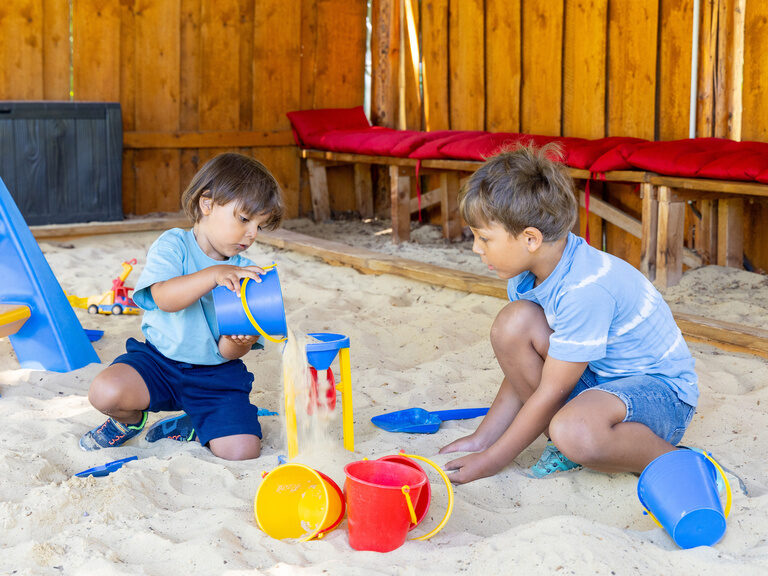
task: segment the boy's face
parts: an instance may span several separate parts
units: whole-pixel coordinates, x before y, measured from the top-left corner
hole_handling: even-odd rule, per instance
[[[470,228],[474,235],[473,252],[481,256],[483,262],[502,279],[508,279],[530,269],[533,253],[537,247],[536,240],[524,231],[516,237],[512,236],[500,223],[489,223],[477,228],[473,227]]]
[[[202,216],[196,226],[196,236],[200,245],[209,256],[217,260],[224,260],[242,252],[251,246],[262,226],[269,218],[269,214],[248,215],[237,209],[237,205],[234,201],[224,205],[215,204],[210,199],[202,198],[200,203]]]

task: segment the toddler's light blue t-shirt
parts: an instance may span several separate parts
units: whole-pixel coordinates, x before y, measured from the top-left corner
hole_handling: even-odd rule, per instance
[[[175,228],[163,233],[152,245],[148,251],[146,263],[135,288],[133,299],[138,306],[143,309],[142,331],[146,339],[169,359],[192,364],[215,365],[228,361],[219,353],[218,346],[219,335],[216,319],[212,293],[207,294],[185,309],[171,313],[160,310],[155,303],[150,288],[152,284],[196,272],[215,265],[249,266],[255,264],[247,258],[237,255],[223,261],[213,259],[206,255],[197,243],[192,231]]]
[[[674,389],[681,400],[694,407],[698,398],[697,376],[694,371],[694,361],[668,306],[654,286],[637,270],[623,260],[589,246],[582,238],[570,233],[563,254],[551,275],[534,288],[535,276],[529,271],[508,280],[508,296],[511,301],[523,299],[538,303],[543,309],[552,332],[548,355],[563,361],[588,362],[599,382],[641,374],[649,374],[660,378]]]

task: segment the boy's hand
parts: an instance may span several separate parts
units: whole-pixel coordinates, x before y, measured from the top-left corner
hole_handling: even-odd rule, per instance
[[[236,293],[240,288],[240,281],[244,278],[249,278],[257,282],[261,282],[260,276],[266,273],[262,268],[255,266],[240,267],[229,265],[220,265],[211,267],[214,274],[214,280],[217,285],[225,286]]]
[[[486,451],[471,454],[452,460],[445,464],[444,470],[451,472],[447,475],[453,484],[464,484],[480,478],[491,476],[500,471],[503,466],[499,467]]]
[[[438,453],[442,454],[446,453],[461,452],[475,452],[484,448],[475,437],[475,432],[469,435],[458,439],[441,448]]]
[[[219,350],[222,356],[229,360],[240,358],[250,351],[252,345],[258,340],[258,336],[254,335],[222,335],[219,340],[218,345]]]
[[[235,345],[239,347],[247,347],[249,348],[254,345],[257,341],[259,337],[256,335],[222,335],[221,338],[229,340]]]

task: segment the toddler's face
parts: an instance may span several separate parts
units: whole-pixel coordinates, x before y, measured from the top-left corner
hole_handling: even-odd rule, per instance
[[[238,205],[235,201],[222,205],[216,204],[206,198],[201,198],[201,210],[202,216],[196,226],[197,240],[207,255],[217,260],[225,260],[246,250],[254,241],[256,236],[268,219],[268,214],[249,215],[238,209]]]
[[[524,232],[514,238],[500,223],[490,223],[477,228],[471,227],[474,236],[473,251],[480,256],[483,262],[502,279],[509,279],[529,269],[530,263],[530,253]]]

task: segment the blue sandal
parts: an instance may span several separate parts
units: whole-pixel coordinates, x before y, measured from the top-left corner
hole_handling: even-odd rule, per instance
[[[179,415],[166,418],[156,422],[147,429],[146,440],[149,442],[155,442],[165,438],[183,442],[188,442],[194,440],[195,436],[195,429],[188,415],[185,413]]]
[[[557,472],[581,468],[581,464],[576,463],[570,460],[562,454],[552,441],[548,441],[537,463],[532,466],[529,471],[534,478],[543,478]]]
[[[110,417],[101,425],[91,430],[82,436],[79,442],[81,449],[88,451],[98,450],[102,448],[118,447],[137,435],[143,430],[147,420],[147,412],[143,411],[141,420],[135,425],[124,424],[119,422]]]

